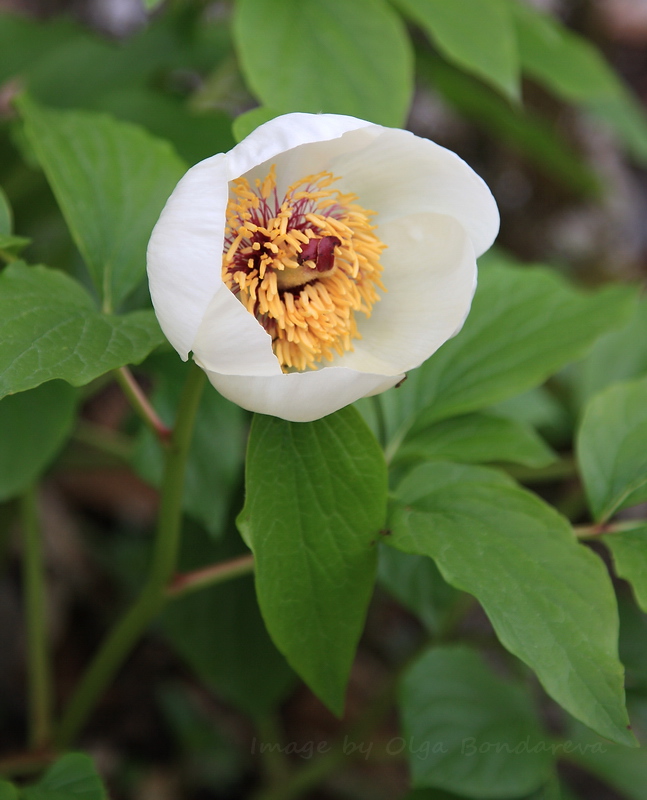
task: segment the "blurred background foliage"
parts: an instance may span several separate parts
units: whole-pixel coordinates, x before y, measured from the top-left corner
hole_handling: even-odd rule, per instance
[[[644,280],[647,249],[647,6],[637,0],[241,0],[235,2],[127,0],[1,0],[0,5],[0,182],[14,216],[0,204],[0,250],[71,273],[90,288],[90,279],[11,100],[24,87],[43,107],[101,112],[140,125],[171,144],[186,166],[232,146],[264,119],[292,110],[347,113],[415,131],[455,150],[487,180],[503,215],[495,261],[547,262],[583,285]],[[505,658],[482,612],[442,580],[432,561],[387,551],[380,562],[381,588],[375,597],[351,680],[346,718],[338,722],[297,680],[265,633],[249,577],[174,602],[139,647],[97,710],[80,743],[102,770],[115,800],[203,800],[282,797],[460,800],[460,796],[431,788],[408,794],[407,752],[389,753],[387,744],[400,734],[388,702],[393,674],[433,631],[439,642],[461,638],[482,644],[498,673]],[[0,404],[4,454],[0,451],[0,557],[5,568],[0,581],[0,741],[7,769],[25,737],[24,683],[15,505],[16,490],[51,463],[43,489],[51,635],[55,650],[57,694],[64,699],[117,611],[125,606],[143,571],[157,499],[154,487],[160,481],[158,444],[136,423],[116,385],[101,378],[79,392],[58,381]],[[611,381],[647,374],[645,301],[636,299],[626,327],[599,340],[587,358],[550,379],[546,385],[492,407],[493,418],[473,420],[476,427],[520,425],[525,456],[516,472],[576,523],[584,512],[583,492],[568,466],[575,427],[585,401]],[[249,416],[210,391],[203,398],[186,489],[187,523],[181,565],[190,570],[237,554],[243,549],[233,521],[242,504],[244,447]],[[642,754],[615,749],[602,758],[564,757],[558,777],[533,799],[646,800],[647,764]],[[647,720],[646,618],[620,581],[621,647],[638,726]],[[169,424],[185,367],[162,347],[136,372]],[[359,721],[368,708],[378,721],[371,735],[382,757],[350,757],[342,743],[367,736]],[[570,723],[523,670],[549,727],[568,736]],[[434,431],[433,446],[470,462],[483,460],[455,443],[450,423]],[[291,794],[262,794],[261,783],[282,785],[295,768],[304,783]],[[29,414],[29,399],[52,410],[45,441]],[[317,774],[310,743],[340,744]],[[142,284],[125,300],[126,308],[148,307],[147,291]],[[415,459],[424,443],[411,438],[398,457]],[[455,654],[457,668],[469,676],[477,666]],[[284,752],[260,751],[261,742],[284,742]],[[537,433],[560,454],[559,469],[551,468],[552,453]],[[25,441],[40,453],[37,464]]]

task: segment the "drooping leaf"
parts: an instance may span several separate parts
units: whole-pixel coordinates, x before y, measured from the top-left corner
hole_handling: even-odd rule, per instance
[[[0,402],[0,438],[3,444],[0,450],[0,502],[17,495],[42,474],[67,438],[74,424],[77,395],[73,388],[64,382],[52,381],[27,392],[5,397]]]
[[[515,30],[510,10],[505,0],[453,0],[449,3],[444,0],[396,0],[402,10],[423,28],[441,53],[451,62],[481,78],[512,99],[518,100],[520,73]]]
[[[64,273],[43,266],[29,267],[21,263],[12,263],[0,274],[0,397],[33,388],[53,379],[63,379],[75,386],[80,386],[109,371],[125,364],[141,362],[164,339],[152,311],[140,311],[116,317],[99,313],[90,297],[82,286]]]
[[[461,332],[443,346],[421,367],[410,373],[406,382],[383,396],[390,433],[402,436],[415,420],[419,426],[484,408],[540,384],[556,370],[585,353],[598,336],[622,323],[631,310],[632,291],[625,287],[611,286],[593,294],[585,294],[573,288],[554,272],[539,268],[515,268],[493,265],[482,271],[471,311]]]
[[[483,606],[502,644],[535,671],[548,693],[569,712],[606,737],[624,744],[633,744],[624,707],[623,670],[617,656],[618,618],[614,593],[607,571],[598,557],[577,542],[566,520],[533,494],[517,487],[501,473],[478,467],[433,463],[417,467],[399,484],[390,516],[391,536],[385,538],[386,543],[405,551],[433,557],[447,582],[474,595]]]
[[[231,512],[228,506],[232,492],[242,480],[248,416],[241,408],[229,402],[215,391],[209,389],[203,392],[196,418],[185,476],[183,506],[185,512],[201,523],[215,537],[222,535],[227,516]],[[150,400],[164,422],[172,428],[187,370],[191,366],[183,362],[174,353],[157,355],[146,363],[156,385]],[[134,467],[144,479],[156,487],[161,484],[164,460],[162,448],[156,437],[146,428],[141,431],[134,457]]]
[[[375,540],[384,522],[386,497],[386,466],[379,446],[357,412],[350,407],[312,423],[290,423],[273,417],[255,416],[250,435],[246,468],[246,502],[237,524],[256,558],[256,587],[262,614],[275,644],[310,687],[336,713],[342,712],[345,686],[363,623],[375,576],[376,553]]]
[[[258,716],[272,711],[293,685],[295,676],[270,640],[259,611],[254,591],[252,575],[198,590],[173,600],[166,606],[161,619],[162,629],[175,648],[206,685],[250,715]],[[195,570],[233,558],[247,552],[236,533],[217,542],[195,526],[188,526],[183,537],[180,571]]]
[[[142,280],[144,275],[146,246],[153,227],[168,197],[185,170],[185,166],[167,142],[155,138],[137,126],[117,121],[104,114],[44,109],[23,95],[17,104],[25,123],[25,133],[46,175],[75,242],[82,254],[105,310],[112,311]]]
[[[638,604],[643,611],[647,613],[647,524],[630,530],[610,534],[603,537],[603,541],[612,553],[616,572],[621,577],[627,580],[631,585]]]
[[[636,381],[613,385],[597,395],[587,406],[577,438],[577,455],[590,507],[595,520],[602,523],[621,509],[647,500],[647,378]]]
[[[384,0],[326,0],[283,0],[278,4],[272,0],[240,0],[235,6],[234,33],[244,75],[250,88],[263,104],[281,113],[294,111],[343,113],[391,126],[402,126],[405,121],[413,87],[412,56],[408,38],[401,20]]]
[[[81,753],[69,753],[58,759],[46,772],[39,782],[34,786],[24,789],[21,796],[23,800],[84,800],[108,800],[108,795],[90,757]]]
[[[400,708],[403,726],[403,738],[411,744],[409,758],[413,784],[417,787],[431,786],[481,798],[519,798],[541,786],[550,774],[552,758],[543,746],[545,738],[528,692],[522,685],[494,674],[475,651],[462,645],[431,648],[410,667],[403,677],[400,694]]]
[[[506,0],[514,18],[518,41],[519,55],[523,71],[567,102],[580,104],[601,118],[610,126],[633,155],[642,163],[647,163],[647,116],[592,43],[566,28],[549,15],[517,0]]]
[[[533,429],[513,420],[487,413],[474,413],[445,420],[426,426],[413,426],[396,452],[393,461],[438,460],[472,463],[511,462],[533,467],[542,467],[554,461],[556,456]]]

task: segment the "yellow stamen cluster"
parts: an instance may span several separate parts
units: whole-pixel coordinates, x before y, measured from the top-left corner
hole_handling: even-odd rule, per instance
[[[352,340],[360,337],[354,316],[356,311],[370,316],[373,304],[379,300],[377,288],[382,289],[380,256],[385,246],[375,234],[369,219],[373,213],[356,204],[357,197],[331,188],[337,178],[329,172],[308,176],[291,185],[279,203],[274,165],[264,180],[256,180],[253,189],[246,178],[236,179],[230,186],[222,270],[224,282],[271,335],[274,352],[284,371],[316,369],[317,363],[352,350]]]

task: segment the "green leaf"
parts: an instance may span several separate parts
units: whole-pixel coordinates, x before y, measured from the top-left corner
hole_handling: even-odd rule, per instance
[[[603,735],[624,744],[633,744],[624,707],[623,670],[617,656],[618,618],[614,593],[607,571],[599,558],[577,542],[566,520],[536,496],[517,487],[501,473],[476,467],[434,463],[417,467],[400,483],[390,517],[391,536],[384,541],[406,552],[433,557],[447,582],[474,595],[484,608],[502,644],[534,670],[548,693],[569,712]]]
[[[234,121],[232,127],[234,136],[237,142],[241,141],[253,131],[262,124],[278,116],[280,112],[276,112],[264,106],[260,106],[244,113],[238,116]]]
[[[117,317],[98,313],[90,297],[80,284],[62,272],[42,266],[28,267],[20,263],[12,263],[0,275],[0,397],[33,388],[49,380],[60,378],[76,386],[80,386],[109,371],[125,364],[141,362],[164,338],[152,311],[139,311]]]
[[[75,242],[81,252],[106,311],[114,310],[144,277],[146,246],[153,227],[168,197],[185,170],[185,166],[166,142],[158,140],[138,127],[115,120],[103,114],[43,109],[24,96],[17,103],[25,124],[25,132],[48,179]]]
[[[507,0],[514,17],[518,40],[519,54],[523,70],[538,82],[566,101],[583,105],[603,119],[615,132],[633,154],[643,163],[647,163],[647,117],[635,99],[621,83],[595,46],[585,39],[570,31],[551,17],[518,0]]]
[[[52,381],[30,391],[16,395],[4,397],[0,402],[0,438],[4,444],[0,451],[0,502],[18,494],[42,474],[68,437],[74,424],[77,398],[77,392],[64,382]]]
[[[647,500],[647,378],[638,381],[613,385],[594,397],[587,406],[577,438],[577,455],[589,503],[594,519],[598,522],[604,522],[621,509]]]
[[[400,695],[400,708],[403,726],[403,737],[410,745],[408,753],[413,785],[417,787],[432,786],[481,798],[517,798],[540,787],[550,772],[551,758],[542,745],[544,736],[527,690],[515,682],[495,675],[476,652],[465,646],[444,646],[430,649],[409,668],[403,677]]]
[[[0,781],[0,800],[18,800],[19,795],[18,790],[14,785],[6,781]]]
[[[408,433],[394,457],[395,462],[403,460],[440,460],[470,463],[503,462],[517,463],[532,467],[542,467],[555,461],[556,456],[531,427],[522,424],[513,420],[487,413],[473,413],[426,426],[414,426]]]
[[[397,5],[424,29],[443,56],[459,67],[481,78],[512,99],[518,100],[520,93],[520,73],[515,30],[510,10],[505,0],[408,0],[397,0]]]
[[[22,800],[68,800],[72,797],[76,800],[108,800],[108,795],[90,757],[80,753],[70,753],[59,758],[54,765],[49,768],[41,780],[34,786],[22,791]]]
[[[400,427],[402,436],[419,413],[418,426],[486,407],[541,383],[556,370],[585,353],[598,336],[623,322],[630,310],[632,291],[626,287],[612,286],[593,294],[586,294],[576,290],[554,272],[540,268],[515,268],[493,265],[481,271],[480,281],[469,316],[461,332],[438,351],[420,368],[410,373],[407,382],[383,396],[391,435]]]
[[[183,497],[183,509],[215,536],[222,534],[227,516],[231,513],[229,505],[232,492],[242,481],[248,415],[239,407],[229,402],[209,386],[203,393],[198,411],[186,469]],[[146,366],[152,371],[156,387],[151,398],[154,407],[168,426],[172,427],[189,364],[183,363],[174,352],[154,357]],[[144,479],[156,487],[161,484],[164,460],[161,446],[158,439],[145,427],[141,432],[134,456],[134,467]]]
[[[521,155],[528,161],[538,167],[547,175],[572,191],[584,196],[599,195],[601,191],[600,180],[594,171],[552,123],[528,109],[518,105],[512,106],[498,93],[429,52],[420,50],[417,54],[418,71],[422,79],[429,83],[433,90],[439,92],[447,103],[476,126]]]
[[[296,111],[313,112],[330,112],[353,115],[379,124],[401,127],[405,122],[413,87],[413,61],[408,37],[400,19],[384,0],[328,0],[324,3],[318,0],[240,0],[235,5],[234,32],[243,72],[250,88],[263,104],[281,113]]]
[[[13,228],[13,215],[8,200],[4,192],[0,187],[0,237],[8,237],[11,235]]]
[[[250,715],[257,716],[273,710],[293,685],[295,676],[269,638],[259,611],[254,591],[252,575],[200,590],[174,600],[166,606],[161,619],[162,628],[175,648],[206,685]],[[236,534],[215,543],[208,534],[190,525],[184,532],[180,565],[182,571],[194,570],[232,558],[247,552]]]
[[[350,407],[312,423],[290,423],[273,417],[255,416],[250,435],[246,469],[246,502],[237,524],[256,558],[256,588],[262,613],[272,639],[294,669],[335,713],[341,713],[344,703],[344,691],[373,586],[376,560],[375,540],[384,522],[386,498],[386,468],[382,451],[356,410]]]
[[[381,546],[379,550],[378,571],[378,580],[396,600],[418,617],[429,630],[441,634],[457,603],[463,595],[445,581],[432,559],[399,551],[391,547]]]
[[[631,585],[638,604],[643,611],[647,613],[647,524],[630,530],[606,535],[602,539],[612,554],[617,575],[627,580]]]
[[[618,330],[606,334],[598,340],[584,360],[575,366],[575,389],[578,401],[582,405],[594,395],[611,384],[634,379],[647,374],[647,300],[639,299],[637,291],[633,308],[633,313],[627,324]]]

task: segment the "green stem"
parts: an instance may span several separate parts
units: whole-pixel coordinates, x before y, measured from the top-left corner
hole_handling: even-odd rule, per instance
[[[175,597],[182,596],[196,590],[215,585],[252,572],[254,568],[254,555],[248,554],[186,573],[177,574],[165,591],[168,597]]]
[[[128,399],[133,409],[163,444],[167,444],[170,440],[172,432],[162,421],[130,371],[127,366],[114,370],[114,376]]]
[[[52,702],[50,662],[47,635],[44,566],[36,486],[30,486],[21,497],[21,516],[23,535],[23,572],[27,637],[27,660],[29,711],[29,738],[31,747],[35,749],[43,747],[49,739],[51,726],[51,712]]]
[[[165,588],[175,569],[181,529],[182,503],[185,469],[196,415],[206,375],[192,363],[180,401],[175,429],[167,452],[154,550],[148,578],[137,600],[112,630],[82,679],[66,710],[55,739],[58,747],[66,747],[75,737],[85,722],[98,698],[108,685],[145,629],[161,608],[165,600]]]

